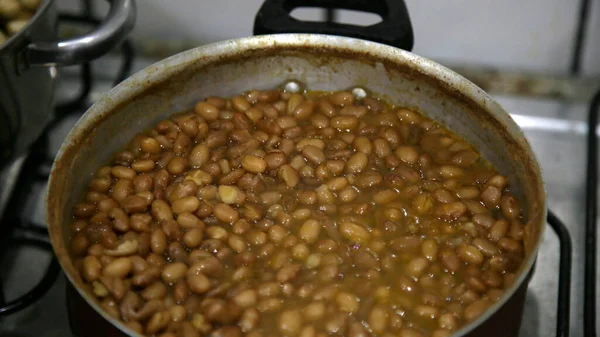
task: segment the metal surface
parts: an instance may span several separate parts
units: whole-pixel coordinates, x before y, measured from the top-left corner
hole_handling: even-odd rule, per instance
[[[0,109],[0,167],[4,166],[13,158],[21,154],[40,134],[50,117],[54,100],[55,82],[57,71],[54,65],[64,65],[95,58],[107,52],[124,38],[131,29],[134,21],[135,7],[133,0],[110,0],[113,4],[107,24],[80,38],[66,41],[52,42],[57,40],[57,18],[55,0],[44,0],[33,17],[23,29],[0,46]],[[30,67],[35,65],[46,65],[46,67]]]
[[[588,102],[571,102],[554,99],[541,99],[517,97],[512,95],[495,95],[495,99],[502,104],[524,131],[532,145],[542,167],[548,193],[548,204],[565,224],[572,235],[574,244],[571,314],[570,332],[573,337],[583,336],[583,259],[584,221],[583,208],[585,180],[585,142],[587,107]],[[526,298],[520,337],[542,337],[555,336],[559,263],[559,250],[558,241],[553,231],[547,231],[541,245],[535,273],[530,282]],[[0,324],[0,337],[9,330],[20,336],[71,337],[65,301],[65,278],[61,276],[48,294],[36,304],[22,312],[5,318]],[[32,284],[40,279],[47,265],[46,257],[34,251],[22,249],[14,253],[14,263],[2,271],[0,278],[4,283],[7,296],[17,296],[29,290]],[[95,85],[90,95],[94,100],[104,95],[113,85],[112,73],[107,75],[105,69],[117,69],[120,65],[119,59],[108,57],[99,60],[94,73]],[[45,219],[44,201],[41,195],[45,189],[45,183],[40,183],[24,206],[23,218],[31,222],[41,222]],[[53,156],[77,120],[75,116],[60,123],[51,131],[49,144],[52,151],[48,154]],[[73,97],[77,92],[80,74],[74,69],[65,69],[58,90],[58,96]],[[154,61],[138,58],[134,65],[135,72],[142,69]],[[5,186],[6,180],[0,174],[0,186]]]
[[[585,242],[584,298],[584,332],[587,337],[593,337],[597,336],[596,320],[596,298],[597,290],[596,286],[597,272],[597,228],[598,176],[598,139],[595,131],[598,125],[600,111],[600,90],[594,97],[589,109],[587,141],[587,166],[586,177],[587,181],[586,190],[586,219]]]
[[[110,11],[101,26],[87,34],[70,40],[49,42],[43,41],[35,42],[27,46],[24,51],[24,60],[27,66],[63,66],[75,64],[91,60],[99,57],[106,53],[116,45],[123,41],[134,25],[136,8],[134,0],[108,0],[111,4]]]
[[[526,279],[533,265],[545,223],[545,193],[539,168],[527,141],[516,124],[494,100],[462,77],[435,63],[410,53],[391,47],[348,38],[318,35],[291,34],[248,38],[228,41],[202,47],[171,57],[143,70],[118,86],[88,110],[67,137],[60,150],[52,170],[49,182],[47,216],[51,238],[57,256],[67,276],[75,285],[82,296],[108,320],[124,331],[136,335],[122,324],[101,311],[92,296],[83,291],[81,279],[75,270],[65,247],[68,237],[68,222],[70,211],[83,189],[89,175],[107,159],[113,151],[122,147],[134,134],[147,128],[166,115],[191,107],[198,98],[210,95],[230,95],[249,88],[262,89],[275,87],[288,79],[296,79],[306,84],[312,90],[332,90],[358,85],[381,95],[392,103],[412,107],[441,122],[476,146],[487,159],[506,175],[520,197],[528,218],[525,228],[528,234],[525,244],[527,258],[515,283],[486,313],[460,330],[457,335],[468,333],[502,307]]]

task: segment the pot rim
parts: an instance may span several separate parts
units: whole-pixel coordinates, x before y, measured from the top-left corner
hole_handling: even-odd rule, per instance
[[[348,51],[369,59],[408,64],[423,75],[435,78],[444,85],[455,88],[465,97],[492,114],[494,118],[504,126],[512,129],[511,136],[527,153],[539,182],[538,191],[539,212],[536,216],[539,223],[534,223],[539,229],[535,242],[531,247],[528,258],[523,262],[518,272],[518,276],[509,289],[504,291],[501,298],[476,319],[454,332],[453,337],[464,336],[488,319],[506,303],[527,278],[534,265],[546,226],[546,192],[538,159],[520,128],[503,108],[490,96],[470,81],[446,67],[416,54],[393,47],[369,41],[346,37],[316,34],[275,34],[241,38],[222,41],[194,48],[177,54],[157,62],[136,73],[112,89],[88,109],[69,133],[59,150],[52,167],[46,194],[47,218],[52,246],[60,264],[67,277],[87,303],[104,318],[123,332],[131,336],[144,336],[133,331],[120,321],[107,314],[99,305],[96,299],[81,288],[76,281],[77,276],[66,248],[63,236],[62,224],[57,223],[59,209],[57,199],[52,197],[54,191],[61,182],[59,177],[69,164],[61,163],[68,152],[75,151],[85,133],[102,121],[102,117],[115,113],[120,105],[127,102],[139,94],[177,74],[189,66],[199,62],[208,65],[220,60],[224,56],[233,56],[241,52],[273,47],[285,49],[296,49],[321,47],[325,49]]]
[[[34,25],[38,19],[46,13],[53,4],[54,0],[43,0],[43,4],[42,2],[34,14],[24,27],[16,34],[8,38],[4,43],[0,44],[0,53],[5,52],[15,47],[20,48],[22,47],[19,42],[25,40],[32,25]]]

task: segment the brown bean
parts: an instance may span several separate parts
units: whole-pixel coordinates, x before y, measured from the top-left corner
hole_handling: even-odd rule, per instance
[[[203,238],[203,230],[200,228],[192,228],[183,235],[182,240],[184,245],[188,248],[195,248],[199,246],[202,242]]]
[[[326,161],[326,157],[324,153],[321,149],[316,147],[312,145],[307,145],[303,147],[301,152],[304,158],[310,162],[317,165],[322,163]]]
[[[150,239],[150,243],[152,252],[156,254],[162,254],[166,251],[167,245],[167,238],[165,233],[161,228],[157,228],[152,231]]]
[[[279,317],[278,323],[278,327],[280,332],[285,335],[289,335],[293,336],[299,333],[302,326],[302,316],[299,311],[295,310],[289,310],[281,313]]]
[[[497,247],[491,242],[485,239],[481,238],[474,238],[472,242],[473,246],[477,247],[481,252],[484,256],[490,257],[498,253],[499,251]]]
[[[262,158],[252,155],[246,155],[242,158],[241,163],[242,167],[248,171],[254,173],[261,173],[265,171],[267,167],[267,162]]]
[[[172,203],[171,208],[172,212],[176,214],[187,213],[192,213],[196,211],[200,205],[199,199],[195,196],[187,196],[176,200]]]
[[[187,274],[187,282],[191,291],[195,293],[200,295],[204,294],[209,291],[211,287],[210,282],[206,276],[200,273],[196,274]],[[193,268],[193,267],[189,269],[191,270]]]
[[[517,219],[520,215],[520,208],[517,199],[513,196],[509,194],[506,194],[501,197],[500,206],[503,214],[507,219],[512,220]]]
[[[360,303],[358,298],[353,294],[346,292],[339,292],[336,297],[336,302],[341,311],[351,313],[355,313],[358,311]]]
[[[413,200],[412,207],[420,214],[427,214],[432,208],[434,204],[434,200],[432,196],[428,193],[421,193]]]
[[[464,314],[463,314],[466,321],[471,321],[478,317],[479,316],[492,304],[489,300],[479,299],[466,306],[464,310]]]
[[[340,224],[340,231],[342,235],[347,239],[355,243],[361,244],[367,242],[370,237],[370,233],[363,227],[353,222],[345,221]]]
[[[466,263],[478,266],[483,263],[484,257],[482,253],[475,247],[471,245],[464,244],[457,247],[457,253],[458,257]]]
[[[346,171],[349,173],[357,173],[362,172],[366,168],[368,163],[368,159],[367,155],[361,152],[360,152],[353,154],[348,160],[346,164]]]
[[[448,248],[444,248],[440,250],[439,257],[439,258],[443,266],[448,270],[452,272],[454,272],[458,271],[462,264],[457,254],[452,249]]]
[[[300,179],[298,172],[295,168],[290,165],[287,164],[282,166],[279,170],[279,175],[288,187],[294,187],[299,183]]]
[[[417,330],[410,328],[402,328],[399,333],[398,336],[401,337],[425,337],[425,335]]]
[[[243,312],[239,322],[239,325],[242,331],[243,332],[247,333],[255,329],[258,325],[260,317],[260,314],[258,310],[254,308],[248,308]]]
[[[207,102],[200,102],[196,104],[194,108],[195,112],[207,121],[211,122],[217,120],[219,116],[219,109],[215,106]]]
[[[82,274],[85,280],[90,283],[99,279],[102,274],[102,266],[99,260],[95,256],[89,255],[84,258],[82,264]]]
[[[158,200],[153,201],[151,205],[151,212],[153,217],[158,221],[172,220],[173,219],[173,215],[172,211],[170,207],[165,201],[157,199]]]
[[[171,319],[170,315],[168,311],[161,311],[163,312],[158,312],[153,315],[150,319],[146,325],[146,333],[151,335],[161,331],[166,328]]]
[[[494,242],[499,240],[504,237],[507,233],[509,228],[509,225],[507,221],[503,219],[494,222],[492,226],[490,228],[489,235],[489,239]]]
[[[161,152],[161,147],[159,143],[154,138],[150,137],[145,137],[140,140],[140,149],[144,152],[152,154],[156,154]]]
[[[231,224],[239,220],[239,215],[238,211],[231,207],[231,206],[224,203],[219,203],[214,206],[213,212],[216,218],[220,221]]]
[[[292,280],[296,278],[297,275],[300,270],[301,266],[297,264],[290,264],[283,266],[278,272],[275,279],[280,283],[284,283]]]
[[[339,106],[343,106],[352,105],[354,102],[354,97],[351,92],[344,91],[341,91],[334,93],[329,96],[329,101],[335,105]]]
[[[432,239],[427,239],[423,241],[421,246],[421,250],[424,256],[430,261],[434,261],[437,259],[438,251],[438,245],[436,240]]]
[[[143,299],[147,301],[158,299],[160,300],[164,299],[167,293],[167,289],[166,285],[162,282],[158,281],[151,284],[144,289],[140,294]]]
[[[162,270],[161,277],[164,282],[169,284],[173,284],[186,275],[188,268],[184,263],[180,262],[173,262],[175,263],[170,263]]]
[[[257,303],[258,295],[255,289],[248,289],[241,292],[234,296],[233,301],[239,306],[243,308],[248,308],[253,306]]]
[[[514,253],[520,253],[522,250],[522,244],[516,240],[506,237],[504,237],[498,240],[498,246],[502,249],[509,252]]]
[[[301,239],[309,244],[315,243],[318,239],[322,227],[319,222],[313,219],[311,219],[306,221],[300,226],[298,235]]]
[[[186,158],[176,156],[171,159],[168,163],[166,167],[166,169],[170,174],[177,175],[182,173],[186,170],[188,166],[188,162]]]
[[[358,119],[356,116],[352,116],[346,115],[348,116],[336,116],[330,119],[330,123],[331,127],[342,130],[353,130],[357,127],[358,123]]]
[[[118,258],[114,260],[104,267],[102,274],[104,276],[118,278],[123,278],[128,275],[131,271],[133,266],[131,260],[126,257],[121,257],[123,258]]]
[[[243,112],[247,110],[251,107],[251,104],[247,101],[241,96],[234,96],[231,100],[233,108],[240,112]]]

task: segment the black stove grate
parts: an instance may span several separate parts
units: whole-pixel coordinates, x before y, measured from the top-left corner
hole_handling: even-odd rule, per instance
[[[89,95],[93,85],[92,70],[90,63],[80,65],[80,73],[81,89],[74,99],[56,106],[53,119],[31,147],[31,151],[27,156],[18,175],[16,185],[20,187],[14,190],[7,203],[7,210],[0,221],[0,263],[6,255],[8,251],[17,247],[33,246],[48,252],[52,257],[44,275],[38,284],[25,294],[9,302],[6,301],[2,280],[0,278],[0,318],[17,312],[31,305],[41,298],[54,284],[60,272],[60,267],[56,259],[53,255],[53,250],[50,244],[46,226],[42,224],[22,223],[19,212],[27,197],[36,183],[46,182],[49,177],[49,170],[55,157],[48,148],[48,133],[68,117],[82,114],[89,106]],[[121,46],[120,50],[122,62],[113,84],[115,85],[119,83],[130,75],[134,58],[134,51],[130,40],[125,40]],[[80,24],[92,26],[98,25],[101,21],[88,15],[59,14],[59,21],[72,24]]]

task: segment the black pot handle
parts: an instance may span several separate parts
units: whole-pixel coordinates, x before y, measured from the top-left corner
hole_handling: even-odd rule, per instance
[[[336,35],[357,38],[382,43],[410,51],[414,43],[412,27],[407,9],[403,0],[266,0],[256,16],[254,26],[254,35],[290,33],[304,33]],[[297,7],[315,7],[327,9],[346,9],[377,14],[382,17],[382,22],[369,26],[360,26],[330,22],[317,22],[301,21],[291,17],[290,12]]]

